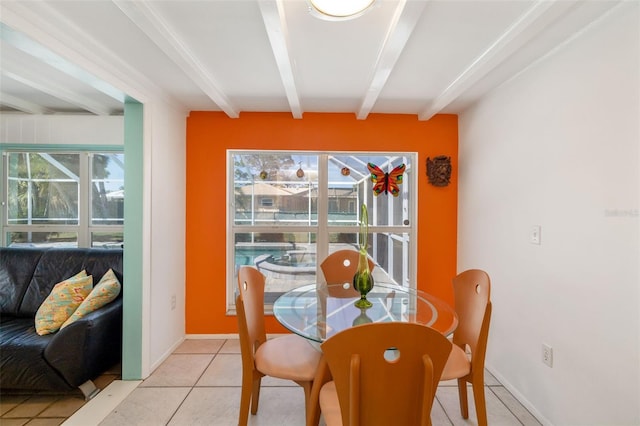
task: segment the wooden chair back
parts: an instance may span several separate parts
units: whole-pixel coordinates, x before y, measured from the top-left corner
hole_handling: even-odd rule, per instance
[[[255,268],[248,266],[240,266],[238,273],[238,283],[239,293],[236,299],[236,306],[240,340],[243,362],[250,362],[252,366],[254,361],[253,356],[260,345],[266,341],[266,336],[264,316],[264,291],[265,279],[263,274]]]
[[[254,267],[242,266],[238,272],[238,283],[239,293],[236,298],[236,306],[242,361],[242,385],[238,425],[244,426],[248,424],[249,409],[252,414],[257,414],[262,376],[269,376],[293,381],[303,387],[305,396],[305,414],[306,412],[312,385],[321,356],[320,352],[301,337],[293,334],[286,334],[266,341],[264,310],[264,296],[265,276]]]
[[[352,287],[353,278],[357,271],[359,258],[359,253],[357,250],[343,249],[332,253],[321,263],[321,267],[325,280],[328,285],[337,284],[349,284],[342,287],[333,285],[329,287],[329,296],[336,297],[359,297],[359,293]],[[375,265],[371,258],[368,258],[369,270],[373,271]]]
[[[322,344],[322,351],[334,381],[344,425],[356,426],[395,425],[405,426],[430,425],[430,414],[438,383],[452,346],[449,340],[440,333],[426,326],[410,323],[391,322],[367,324],[350,328],[335,335]]]
[[[491,314],[490,289],[490,278],[486,272],[478,269],[470,269],[459,274],[453,280],[455,307],[459,323],[453,335],[453,343],[465,350],[467,345],[472,355],[472,371],[477,367],[483,369]]]

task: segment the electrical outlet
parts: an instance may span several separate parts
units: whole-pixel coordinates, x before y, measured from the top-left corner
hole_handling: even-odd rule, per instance
[[[176,307],[176,295],[172,295],[171,300],[171,310],[174,310]]]
[[[553,348],[547,344],[543,344],[542,347],[542,360],[544,364],[551,368],[553,367]]]

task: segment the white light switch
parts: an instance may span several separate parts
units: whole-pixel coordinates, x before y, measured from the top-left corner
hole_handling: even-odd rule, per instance
[[[539,225],[535,225],[531,227],[530,238],[530,243],[533,244],[540,245],[541,243],[541,226]]]

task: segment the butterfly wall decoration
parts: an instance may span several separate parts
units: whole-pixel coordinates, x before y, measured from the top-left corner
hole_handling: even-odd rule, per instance
[[[385,194],[390,193],[396,198],[399,194],[400,190],[399,186],[402,182],[403,174],[405,170],[405,164],[402,164],[396,167],[389,173],[383,172],[381,168],[372,163],[368,163],[367,167],[371,174],[371,180],[373,184],[373,191],[375,196],[377,196],[384,191]]]

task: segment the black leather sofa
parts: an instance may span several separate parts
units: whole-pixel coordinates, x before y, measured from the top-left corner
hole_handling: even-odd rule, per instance
[[[67,391],[79,388],[88,400],[98,392],[92,380],[121,361],[122,335],[122,293],[113,301],[55,333],[41,336],[36,333],[34,319],[39,306],[46,299],[54,285],[74,275],[84,269],[94,277],[94,286],[111,267],[123,286],[123,249],[53,248],[0,248],[0,387],[4,389],[17,389]]]

